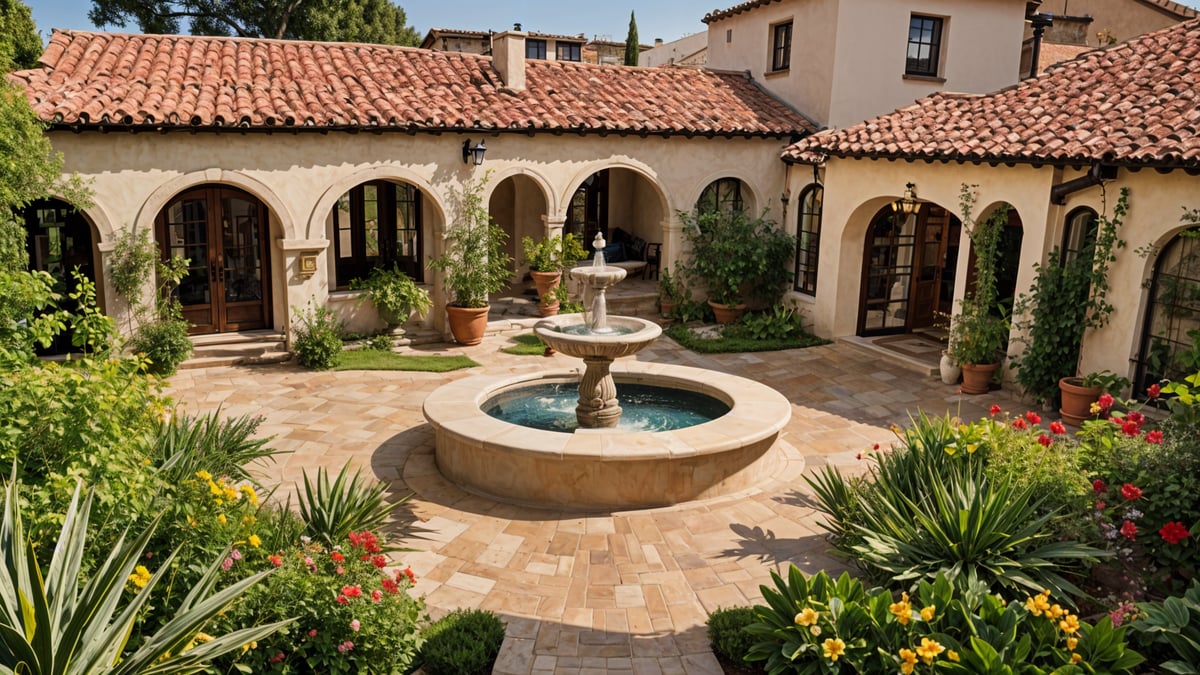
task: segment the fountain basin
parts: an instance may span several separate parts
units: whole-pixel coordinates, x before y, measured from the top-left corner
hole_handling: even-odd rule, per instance
[[[533,384],[578,381],[580,369],[514,375],[468,377],[436,389],[424,402],[424,415],[435,430],[436,460],[442,475],[465,489],[510,503],[577,510],[614,510],[657,507],[744,491],[775,476],[785,460],[777,446],[780,432],[790,418],[791,405],[779,392],[757,382],[718,372],[680,366],[631,362],[614,364],[611,373],[618,383],[641,383],[692,391],[716,398],[731,406],[728,413],[711,421],[683,429],[652,432],[615,429],[579,429],[572,433],[531,429],[488,416],[481,407],[499,395]]]
[[[607,324],[615,332],[608,334],[577,334],[564,331],[584,324],[584,314],[575,313],[548,317],[536,323],[533,330],[542,341],[557,351],[569,356],[580,358],[603,358],[614,359],[635,354],[658,338],[662,332],[661,326],[653,322],[633,317],[616,316],[608,317]]]

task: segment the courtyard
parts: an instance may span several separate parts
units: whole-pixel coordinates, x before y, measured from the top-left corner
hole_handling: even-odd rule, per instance
[[[688,352],[664,337],[633,359],[725,371],[770,385],[792,403],[792,416],[782,437],[788,468],[767,483],[740,494],[666,508],[614,513],[578,513],[513,506],[470,494],[443,479],[434,462],[433,433],[421,414],[422,402],[431,391],[452,380],[479,374],[519,373],[578,364],[576,358],[514,356],[500,352],[510,338],[494,334],[478,346],[431,345],[422,352],[468,355],[483,366],[445,374],[386,372],[310,372],[293,365],[184,370],[170,379],[168,392],[186,414],[220,410],[225,416],[262,415],[261,434],[274,436],[270,446],[286,452],[261,469],[265,483],[281,482],[281,493],[319,466],[335,471],[349,460],[389,486],[393,499],[408,497],[390,535],[411,552],[397,554],[397,563],[411,566],[418,579],[413,591],[424,596],[433,618],[459,607],[491,609],[507,622],[506,636],[495,673],[721,673],[704,631],[708,614],[717,608],[761,604],[759,584],[770,584],[769,573],[795,565],[806,572],[845,569],[845,563],[831,555],[802,474],[827,463],[852,470],[861,464],[859,454],[896,439],[890,425],[905,426],[917,410],[978,420],[992,404],[1014,409],[1010,392],[967,398],[936,379],[888,363],[855,345],[844,343],[781,352],[704,355]]]

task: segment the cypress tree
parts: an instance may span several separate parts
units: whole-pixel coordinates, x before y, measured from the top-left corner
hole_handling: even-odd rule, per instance
[[[631,14],[625,48],[624,65],[631,66],[637,66],[639,58],[639,42],[636,21],[633,10]]]

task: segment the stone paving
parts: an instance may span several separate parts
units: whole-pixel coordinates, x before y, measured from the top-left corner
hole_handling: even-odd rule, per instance
[[[772,386],[789,398],[794,410],[783,438],[792,466],[768,483],[738,495],[658,509],[613,513],[576,513],[512,506],[467,493],[442,479],[433,460],[432,431],[420,413],[424,396],[445,382],[481,372],[476,368],[445,374],[390,372],[311,373],[293,365],[214,368],[181,372],[170,381],[169,394],[191,415],[219,408],[226,415],[263,415],[261,430],[283,454],[261,472],[288,490],[304,469],[338,470],[348,460],[388,484],[395,499],[407,497],[394,539],[414,551],[399,555],[413,569],[434,619],[459,606],[497,611],[507,623],[506,639],[494,672],[509,674],[675,673],[718,674],[722,671],[706,642],[706,615],[717,608],[758,603],[760,584],[769,583],[769,572],[795,564],[806,572],[845,567],[829,551],[802,472],[824,464],[860,468],[856,454],[894,439],[890,425],[904,425],[915,410],[979,418],[993,402],[1010,409],[1014,404],[1005,392],[966,398],[936,379],[913,374],[855,346],[841,343],[799,351],[699,356],[664,338],[635,358],[731,372]],[[514,373],[575,365],[569,357],[512,356],[499,351],[510,339],[496,335],[471,348],[435,344],[418,352],[468,354],[490,373]]]

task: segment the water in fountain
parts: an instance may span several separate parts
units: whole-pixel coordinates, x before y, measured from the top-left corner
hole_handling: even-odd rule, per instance
[[[617,393],[624,411],[616,428],[627,431],[665,431],[689,427],[715,419],[727,413],[730,406],[715,398],[693,391],[643,384],[617,383]],[[541,384],[499,394],[487,400],[481,407],[489,416],[523,426],[541,430],[571,433],[580,427],[576,412],[579,394],[577,383],[559,383]]]

